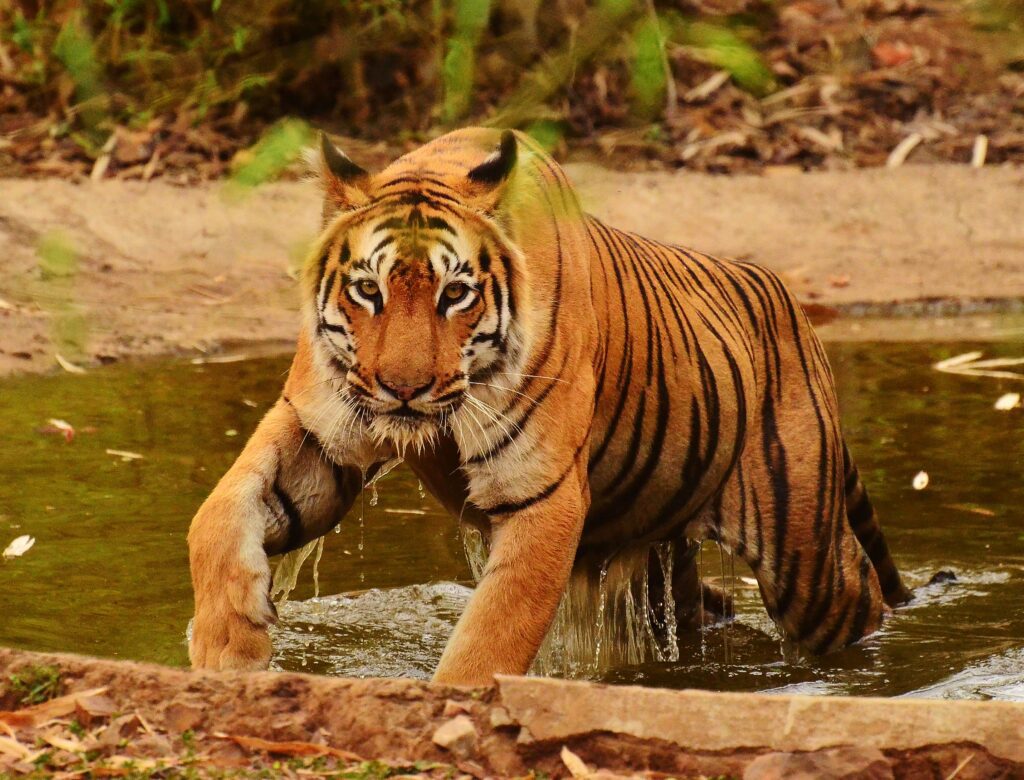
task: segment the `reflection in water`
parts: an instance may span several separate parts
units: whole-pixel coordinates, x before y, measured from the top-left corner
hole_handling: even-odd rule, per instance
[[[894,553],[919,598],[888,621],[881,632],[852,648],[821,658],[805,656],[780,642],[744,569],[707,543],[700,560],[704,577],[734,593],[737,620],[679,633],[676,645],[650,622],[640,589],[625,595],[596,582],[598,600],[569,609],[580,614],[591,608],[589,638],[577,636],[578,622],[562,620],[537,668],[621,682],[728,690],[1011,698],[1024,698],[1024,520],[1021,516],[1024,411],[994,411],[995,398],[1018,387],[1008,380],[939,374],[930,365],[968,350],[971,344],[844,344],[830,345],[848,440],[880,513]],[[192,609],[184,536],[191,516],[279,391],[284,359],[219,365],[166,364],[105,369],[84,376],[24,377],[2,382],[0,414],[0,546],[26,532],[38,542],[23,558],[0,563],[0,585],[8,606],[0,614],[0,645],[67,651],[185,664],[183,630]],[[338,674],[428,676],[470,592],[473,575],[456,525],[401,467],[379,481],[379,502],[359,501],[337,534],[327,534],[319,566],[319,592],[349,594],[313,599],[312,560],[305,565],[276,630],[275,667]],[[72,443],[38,431],[52,417],[68,420],[79,432]],[[941,567],[957,570],[959,583],[926,587],[929,576]],[[143,459],[126,463],[105,453],[108,448],[142,453]],[[1014,355],[1016,345],[988,345],[986,355]],[[926,490],[914,490],[910,482],[920,470],[931,476]],[[612,629],[628,610],[632,635]],[[573,586],[596,592],[593,582]],[[611,567],[630,565],[628,555]]]

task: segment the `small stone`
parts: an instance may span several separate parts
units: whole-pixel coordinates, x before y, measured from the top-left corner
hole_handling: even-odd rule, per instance
[[[517,744],[524,745],[533,743],[535,740],[532,734],[527,727],[523,726],[520,730],[516,740]]]
[[[892,780],[894,776],[891,766],[883,753],[875,748],[841,747],[806,753],[770,753],[758,757],[747,766],[743,775],[743,780],[775,780],[780,777],[789,780],[817,780],[823,778],[854,780]]]
[[[468,714],[470,709],[464,704],[450,699],[446,701],[443,713],[444,717],[451,718],[461,714]]]
[[[437,728],[432,737],[432,741],[438,746],[451,752],[462,759],[469,756],[475,751],[478,735],[472,720],[464,715],[458,715]]]
[[[503,728],[517,725],[505,708],[499,706],[491,709],[490,714],[490,725],[494,728]]]

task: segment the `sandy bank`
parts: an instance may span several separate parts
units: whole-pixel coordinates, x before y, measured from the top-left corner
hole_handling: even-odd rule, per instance
[[[297,262],[317,226],[317,194],[310,183],[282,183],[266,186],[239,203],[224,198],[218,184],[185,189],[167,184],[108,181],[76,185],[57,180],[0,179],[0,374],[53,368],[55,318],[81,313],[88,334],[85,362],[256,346],[287,349],[297,328],[297,294],[287,268]],[[780,271],[806,302],[849,312],[943,314],[1020,308],[1024,284],[1024,169],[934,165],[759,177],[716,177],[690,173],[620,173],[590,166],[569,166],[588,210],[618,226],[718,254],[753,260]],[[64,288],[40,279],[38,245],[57,230],[78,253],[78,269]]]

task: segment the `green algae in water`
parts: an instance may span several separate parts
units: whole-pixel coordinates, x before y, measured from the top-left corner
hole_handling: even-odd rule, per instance
[[[924,588],[914,606],[899,611],[878,635],[840,653],[814,659],[781,647],[754,590],[735,581],[748,573],[740,563],[732,580],[740,615],[733,624],[680,634],[677,660],[620,667],[602,674],[609,681],[716,689],[895,695],[1024,698],[1024,483],[1024,411],[994,411],[995,399],[1021,386],[1009,380],[955,376],[932,371],[933,362],[969,351],[974,344],[843,344],[830,345],[847,438],[878,509],[897,562],[915,587],[941,567],[958,571],[959,584]],[[178,664],[188,663],[183,631],[193,609],[185,537],[192,516],[279,392],[287,359],[266,359],[223,365],[153,364],[97,370],[83,376],[22,377],[0,382],[0,545],[24,533],[37,537],[37,545],[22,558],[0,563],[0,584],[8,604],[0,616],[0,644],[28,649],[75,652]],[[306,567],[275,631],[276,667],[337,674],[396,674],[428,676],[470,591],[459,583],[471,578],[456,525],[431,498],[421,496],[415,476],[401,467],[380,482],[379,503],[364,507],[364,551],[359,555],[358,507],[324,542],[319,574],[321,593],[350,595],[313,598],[312,572]],[[39,432],[52,417],[68,420],[78,432],[73,442]],[[719,583],[724,574],[719,554],[704,555],[705,576]],[[1018,344],[985,345],[986,356],[1018,356]],[[138,451],[144,458],[127,463],[106,454],[107,449]],[[927,489],[915,492],[910,481],[922,469],[931,475]]]

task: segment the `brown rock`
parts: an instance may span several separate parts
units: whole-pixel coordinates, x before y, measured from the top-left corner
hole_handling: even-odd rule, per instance
[[[461,758],[469,757],[475,752],[478,736],[473,720],[464,715],[458,715],[437,728],[432,736],[432,740],[435,744]]]
[[[891,766],[882,752],[875,748],[842,747],[806,753],[771,753],[760,756],[749,764],[743,774],[743,780],[776,780],[781,777],[790,780],[817,780],[824,778],[839,780],[892,780],[894,776]]]
[[[448,699],[445,703],[443,714],[445,718],[451,718],[461,714],[469,714],[469,708],[463,703]]]
[[[507,709],[503,707],[495,707],[490,710],[489,720],[492,728],[500,728],[511,727],[517,725],[510,715]]]

